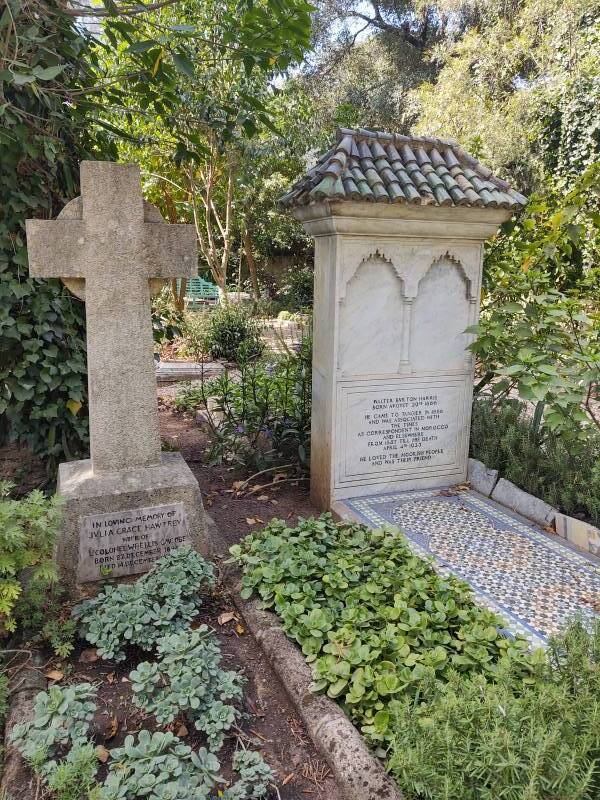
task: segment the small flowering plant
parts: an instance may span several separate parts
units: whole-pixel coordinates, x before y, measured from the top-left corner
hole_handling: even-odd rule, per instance
[[[225,371],[219,378],[202,383],[200,387],[186,389],[176,397],[176,406],[183,410],[205,409],[204,418],[211,440],[208,456],[209,463],[234,463],[258,470],[281,464],[291,465],[300,473],[308,472],[311,410],[311,339],[306,337],[294,348],[289,348],[284,355],[267,361],[239,358],[239,376]]]

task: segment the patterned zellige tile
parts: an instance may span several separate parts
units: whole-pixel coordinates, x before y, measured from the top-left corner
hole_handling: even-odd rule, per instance
[[[394,525],[403,531],[415,552],[426,558],[433,558],[434,566],[443,574],[453,574],[469,583],[477,600],[504,618],[510,631],[523,635],[534,645],[544,645],[549,635],[559,632],[568,620],[578,615],[589,620],[600,613],[600,569],[595,560],[566,546],[561,539],[549,536],[496,503],[473,492],[434,489],[364,497],[344,501],[344,505],[354,517],[371,526]]]

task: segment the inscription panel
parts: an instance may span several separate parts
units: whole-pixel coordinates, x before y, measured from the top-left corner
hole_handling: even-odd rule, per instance
[[[340,427],[342,457],[339,462],[338,482],[362,482],[415,474],[442,474],[457,469],[464,456],[466,429],[463,410],[464,386],[462,381],[449,384],[411,385],[391,384],[366,387],[343,387],[342,392]]]
[[[156,561],[173,549],[191,543],[186,513],[183,502],[165,505],[140,508],[80,517],[79,528],[80,536],[79,559],[77,574],[78,581],[90,581],[97,580],[104,575],[114,577],[137,574],[149,570]]]

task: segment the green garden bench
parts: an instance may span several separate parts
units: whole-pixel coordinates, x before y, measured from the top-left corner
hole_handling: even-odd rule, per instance
[[[201,277],[197,276],[188,279],[184,299],[186,308],[193,310],[201,306],[216,303],[219,299],[219,290],[217,286]],[[180,279],[178,279],[178,291],[180,284]]]

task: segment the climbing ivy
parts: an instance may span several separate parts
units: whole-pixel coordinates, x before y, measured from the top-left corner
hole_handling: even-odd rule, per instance
[[[59,458],[77,456],[87,449],[86,376],[83,306],[56,281],[33,280],[28,277],[24,223],[27,217],[51,218],[78,193],[78,162],[84,158],[116,159],[116,142],[121,137],[138,140],[121,129],[122,120],[135,117],[161,119],[176,138],[176,155],[183,160],[193,157],[204,146],[195,129],[203,126],[227,140],[240,124],[247,135],[256,131],[258,124],[270,125],[267,109],[252,93],[252,85],[236,102],[219,109],[197,69],[210,67],[214,53],[203,52],[202,45],[217,38],[216,49],[225,62],[243,70],[248,81],[254,72],[263,73],[266,80],[299,59],[310,41],[310,6],[303,0],[245,0],[226,9],[219,7],[200,20],[204,4],[195,0],[177,0],[178,12],[170,8],[129,12],[111,0],[88,11],[98,22],[88,28],[76,22],[81,10],[61,0],[0,0],[0,289],[0,443],[21,439],[46,458],[50,472]],[[179,130],[177,123],[192,85],[197,96],[201,116],[193,122],[193,132]],[[89,31],[102,23],[102,35],[96,38]]]
[[[94,150],[81,123],[83,111],[73,102],[65,102],[75,84],[82,85],[82,61],[88,49],[88,40],[62,11],[58,0],[4,0],[0,14],[0,239],[0,444],[12,440],[26,441],[33,450],[47,457],[49,469],[61,456],[74,456],[85,451],[88,434],[86,407],[86,371],[83,304],[70,295],[59,281],[28,278],[25,230],[25,218],[55,216],[63,205],[78,193],[78,162],[82,157],[111,155],[103,138],[97,136]]]

